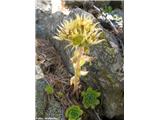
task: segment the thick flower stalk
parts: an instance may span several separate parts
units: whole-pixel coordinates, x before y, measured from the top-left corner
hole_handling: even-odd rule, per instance
[[[92,18],[82,15],[81,16],[77,14],[75,19],[71,19],[67,21],[67,20],[65,21],[58,27],[56,36],[54,36],[55,39],[60,40],[65,40],[69,42],[70,43],[66,46],[72,46],[72,49],[74,49],[74,53],[72,58],[71,59],[74,69],[74,75],[71,79],[69,84],[74,85],[74,91],[76,91],[80,86],[79,87],[80,79],[81,74],[82,76],[87,75],[88,71],[85,71],[81,70],[83,65],[87,62],[89,62],[93,59],[87,55],[89,52],[89,46],[97,44],[103,41],[105,39],[100,39],[100,37],[102,33],[102,29],[98,28],[97,25],[99,23],[94,23],[92,19]]]

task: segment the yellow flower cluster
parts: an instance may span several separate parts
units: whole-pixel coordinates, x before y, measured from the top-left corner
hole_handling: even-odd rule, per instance
[[[69,46],[78,47],[89,47],[91,45],[100,43],[100,42],[104,40],[100,40],[100,35],[102,34],[102,30],[99,28],[97,28],[97,24],[99,23],[94,23],[92,19],[89,17],[82,15],[81,16],[77,14],[75,19],[72,19],[68,21],[67,20],[62,23],[57,30],[58,32],[54,38],[58,39],[59,40],[65,40],[70,42]]]

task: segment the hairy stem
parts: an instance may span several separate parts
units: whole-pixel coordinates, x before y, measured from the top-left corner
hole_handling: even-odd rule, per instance
[[[80,75],[81,68],[80,63],[81,58],[84,53],[84,48],[83,47],[80,47],[76,48],[76,49],[74,53],[75,63],[72,64],[75,64],[74,68],[75,74],[75,78],[73,83],[74,85],[74,91],[73,89],[74,92],[79,89],[80,86],[79,86],[81,73]]]

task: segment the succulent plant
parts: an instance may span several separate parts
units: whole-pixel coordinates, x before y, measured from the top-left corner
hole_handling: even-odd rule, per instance
[[[75,19],[66,20],[59,26],[57,30],[58,32],[54,37],[55,39],[60,40],[65,40],[69,42],[69,45],[66,46],[72,46],[73,49],[75,49],[73,56],[71,59],[73,66],[75,75],[70,79],[70,84],[73,85],[74,85],[74,92],[78,89],[79,89],[80,78],[81,74],[83,76],[87,75],[88,71],[81,70],[81,67],[87,62],[89,62],[93,59],[87,55],[89,52],[89,47],[92,45],[97,44],[103,41],[104,39],[101,38],[103,31],[102,33],[102,29],[97,27],[97,24],[99,23],[94,23],[91,17],[85,16],[86,15],[81,15],[81,16],[77,14]]]
[[[50,85],[46,85],[45,88],[45,92],[48,94],[53,94],[54,90],[52,86]]]
[[[67,109],[65,113],[65,117],[69,119],[67,120],[81,120],[81,116],[83,113],[83,112],[80,108],[80,107],[76,105],[73,105],[68,108]]]
[[[98,91],[94,90],[90,87],[87,87],[89,88],[84,92],[84,90],[81,94],[83,98],[83,101],[82,102],[85,108],[88,109],[88,108],[95,109],[95,108],[100,102],[98,99],[99,95],[100,97],[100,92],[96,92]]]

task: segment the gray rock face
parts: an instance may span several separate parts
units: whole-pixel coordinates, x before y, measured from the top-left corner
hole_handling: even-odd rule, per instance
[[[45,97],[44,89],[46,84],[47,86],[47,83],[43,80],[36,80],[36,116],[37,118],[42,117],[43,118],[44,117],[45,105],[45,98],[44,95]]]
[[[62,109],[60,104],[58,101],[57,102],[53,96],[50,96],[49,99],[44,90],[46,85],[47,85],[46,81],[41,79],[42,80],[36,80],[36,118],[49,118],[57,120],[62,120]]]
[[[36,0],[36,9],[41,9],[39,10],[51,12],[52,8],[51,0]]]
[[[106,0],[107,1],[100,1],[96,0],[98,1],[94,0],[96,1],[90,0],[63,0],[65,1],[65,5],[68,7],[72,8],[79,7],[87,10],[87,9],[93,5],[94,3],[97,7],[101,7],[99,6],[103,7],[109,4],[111,2]]]
[[[111,14],[115,15],[113,14],[115,14],[119,16],[124,17],[124,14],[122,10],[117,8],[118,9],[114,9]]]
[[[52,97],[51,97],[48,107],[47,112],[46,110],[45,118],[54,118],[56,120],[62,120],[62,115],[63,117],[62,111],[62,107],[61,107],[59,102],[54,99],[56,98]]]
[[[100,115],[105,116],[108,118],[112,118],[118,116],[123,115],[123,62],[123,56],[119,49],[118,41],[114,36],[111,32],[110,34],[107,30],[104,30],[106,39],[106,41],[92,47],[91,46],[90,52],[90,56],[92,56],[96,58],[92,63],[92,65],[86,64],[85,66],[89,72],[88,76],[83,77],[82,80],[86,85],[91,86],[101,91],[101,104],[103,109],[101,110]],[[39,21],[40,22],[36,24],[37,34],[40,31],[44,31],[42,36],[40,37],[49,37],[53,42],[54,47],[57,49],[63,60],[65,65],[70,73],[73,73],[73,68],[70,59],[72,55],[71,49],[70,48],[66,49],[64,49],[67,44],[67,43],[63,41],[63,42],[51,38],[56,32],[57,25],[59,25],[59,23],[65,19],[74,18],[75,14],[84,14],[87,16],[91,16],[96,22],[96,20],[93,15],[82,10],[78,8],[77,8],[72,10],[68,16],[64,16],[63,14],[58,12],[53,14],[53,15],[41,14],[37,14],[37,17]],[[40,17],[43,16],[44,15],[44,17]],[[48,26],[45,25],[48,24]],[[99,27],[101,27],[100,24]]]
[[[37,9],[36,12],[36,36],[37,38],[41,38],[44,39],[49,37],[52,33],[52,31],[55,31],[56,27],[60,21],[59,20],[63,19],[63,15],[64,17],[63,13],[59,12],[54,13],[54,15],[50,14],[52,13],[45,12],[39,9]]]

